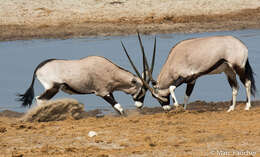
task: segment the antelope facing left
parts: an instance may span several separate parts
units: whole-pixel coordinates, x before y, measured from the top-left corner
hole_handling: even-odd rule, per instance
[[[187,84],[186,93],[184,100],[184,108],[186,109],[187,104],[197,79],[202,76],[212,74],[218,74],[224,72],[232,89],[232,105],[229,107],[228,112],[233,111],[235,108],[237,95],[239,86],[236,77],[237,74],[246,89],[247,99],[245,110],[249,110],[251,106],[251,94],[255,95],[256,90],[254,74],[248,59],[248,48],[238,39],[231,36],[211,36],[213,37],[196,38],[182,41],[172,48],[165,63],[162,68],[156,82],[152,77],[151,72],[147,71],[154,87],[150,88],[148,83],[143,83],[151,92],[153,96],[157,99],[162,106],[164,110],[170,110],[172,106],[169,106],[170,94],[172,97],[174,102],[174,106],[179,106],[178,102],[175,95],[175,89],[185,82]],[[146,59],[144,51],[142,51],[143,55]],[[141,47],[143,43],[140,41]]]
[[[147,89],[139,78],[130,72],[118,66],[107,59],[103,57],[97,56],[90,56],[85,58],[77,60],[66,60],[50,59],[43,62],[38,65],[34,71],[32,81],[30,86],[24,94],[18,94],[18,101],[22,101],[22,106],[28,106],[30,107],[34,98],[34,87],[35,78],[37,78],[44,87],[45,91],[41,95],[36,97],[37,104],[50,99],[61,90],[66,93],[71,94],[94,94],[101,97],[110,104],[111,104],[114,109],[121,114],[124,114],[124,111],[120,104],[116,101],[113,95],[113,91],[122,91],[128,94],[132,95],[133,100],[135,101],[135,105],[139,108],[143,107],[143,103],[146,93]],[[145,71],[143,74],[143,79],[147,80]],[[144,70],[146,70],[144,66]]]

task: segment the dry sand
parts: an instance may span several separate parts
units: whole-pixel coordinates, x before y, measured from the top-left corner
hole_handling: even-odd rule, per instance
[[[260,28],[260,1],[258,0],[168,0],[78,0],[4,0],[0,0],[0,40],[30,39],[33,38],[62,38],[86,36],[105,35],[123,35],[135,33],[137,29],[144,33],[158,33],[181,32],[215,31],[218,30],[229,30],[249,28]]]
[[[68,119],[64,121],[48,122],[36,122],[32,123],[19,121],[15,118],[0,116],[0,156],[69,156],[100,157],[180,157],[222,156],[217,153],[229,153],[229,156],[242,156],[237,153],[251,153],[252,157],[260,156],[260,125],[259,121],[260,117],[260,101],[255,101],[250,111],[243,110],[245,103],[239,102],[234,112],[228,113],[226,111],[230,103],[225,102],[217,103],[207,103],[198,101],[191,103],[188,107],[188,111],[184,111],[180,109],[174,110],[169,113],[165,113],[159,108],[145,108],[141,111],[135,110],[128,111],[128,116],[124,117],[108,115],[102,118],[88,117],[78,120]],[[93,137],[88,137],[89,131],[95,131],[98,135]],[[85,115],[94,115],[91,111]]]

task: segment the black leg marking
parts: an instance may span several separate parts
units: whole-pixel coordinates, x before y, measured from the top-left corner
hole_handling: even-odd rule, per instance
[[[237,81],[228,76],[228,81],[232,89],[233,88],[235,87],[236,89],[238,87],[237,82]]]
[[[189,96],[190,96],[194,88],[195,84],[195,82],[193,83],[188,83],[186,89],[186,95]]]
[[[189,83],[187,83],[186,90],[186,94],[184,98],[184,106],[183,106],[185,110],[186,110],[189,98],[194,88],[195,84],[195,80]]]
[[[53,88],[46,90],[41,96],[40,95],[38,99],[47,100],[51,99],[52,97],[58,93],[59,89],[58,87],[53,87]]]
[[[232,91],[232,96],[231,105],[228,110],[229,113],[231,111],[234,110],[236,103],[236,98],[239,86],[238,85],[236,78],[236,73],[234,71],[230,70],[229,71],[225,71],[225,73],[227,77],[230,87],[231,85]]]
[[[103,97],[103,99],[112,105],[113,108],[116,103],[117,105],[117,102],[116,102],[112,93],[111,93]]]
[[[236,81],[230,77],[228,75],[228,80],[230,87],[231,85],[232,91],[233,89],[234,88],[238,85],[236,85]],[[232,93],[232,98],[230,102],[231,105],[233,105],[233,100],[234,102],[233,98],[233,94]]]
[[[110,93],[110,95],[115,101],[115,99],[112,93]]]
[[[109,94],[103,97],[102,98],[109,103],[110,103],[113,108],[121,115],[125,115],[124,111],[123,110],[120,105],[116,102],[112,93]],[[115,106],[117,103],[119,105],[119,109],[118,106]]]

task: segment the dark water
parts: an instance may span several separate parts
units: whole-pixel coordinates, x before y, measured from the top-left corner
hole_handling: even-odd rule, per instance
[[[15,93],[22,93],[27,89],[31,82],[33,72],[35,68],[40,62],[49,58],[70,59],[77,59],[92,55],[104,56],[120,66],[133,72],[133,71],[127,59],[122,50],[120,43],[121,39],[124,42],[135,63],[140,70],[142,69],[140,50],[136,36],[125,36],[121,37],[104,37],[79,39],[57,40],[40,40],[22,41],[0,42],[0,110],[7,109],[22,112],[26,111],[28,109],[20,107],[20,103],[15,101]],[[240,31],[235,31],[206,33],[184,34],[175,34],[157,35],[157,53],[156,64],[154,72],[154,78],[156,78],[170,50],[175,44],[184,39],[207,36],[220,35],[231,35],[235,36],[244,42],[247,46],[249,50],[249,59],[252,67],[256,74],[256,86],[259,87],[260,79],[260,30],[244,30]],[[211,101],[226,101],[231,99],[231,90],[224,74],[219,75],[204,76],[198,79],[190,101],[200,100]],[[61,92],[54,97],[56,98],[69,97],[74,98],[85,104],[86,110],[99,109],[113,109],[103,99],[94,95],[74,95],[70,96]],[[130,96],[120,92],[115,92],[115,96],[118,102],[125,108],[134,108],[133,102]],[[142,36],[143,42],[147,53],[150,60],[153,47],[153,40],[154,36]],[[145,106],[159,106],[158,102],[150,96],[150,92],[145,101]],[[176,90],[177,99],[182,103],[184,94],[185,86],[183,85]],[[35,86],[35,95],[39,95],[43,92],[43,88],[37,80]],[[245,100],[245,90],[241,83],[238,98],[238,100]],[[255,99],[259,99],[259,95],[257,95]]]

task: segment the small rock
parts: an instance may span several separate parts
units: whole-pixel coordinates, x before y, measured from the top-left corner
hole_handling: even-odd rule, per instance
[[[88,136],[91,137],[97,136],[97,133],[94,131],[89,131]]]
[[[8,130],[4,127],[0,127],[0,133],[3,133],[7,131]]]
[[[154,143],[150,143],[149,146],[154,147],[157,145]]]
[[[96,113],[96,118],[100,118],[104,117],[104,114],[102,113],[98,113],[97,115]]]
[[[98,157],[109,157],[109,155],[105,154],[102,154],[98,155]]]

